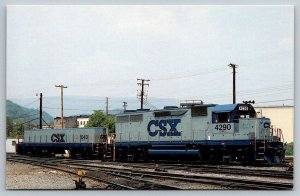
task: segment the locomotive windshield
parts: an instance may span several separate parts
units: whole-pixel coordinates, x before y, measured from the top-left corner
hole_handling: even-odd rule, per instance
[[[223,123],[238,122],[240,118],[254,118],[256,117],[256,113],[253,107],[249,104],[229,104],[225,105],[218,105],[213,109],[213,113],[212,117],[213,123]]]
[[[230,122],[230,113],[217,113],[216,116],[216,123],[226,123]]]

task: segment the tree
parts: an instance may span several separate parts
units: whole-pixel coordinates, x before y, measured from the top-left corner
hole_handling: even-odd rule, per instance
[[[107,115],[105,121],[103,123],[104,127],[108,128],[109,129],[109,133],[114,133],[115,131],[115,117],[113,116]]]
[[[288,143],[286,147],[286,150],[285,155],[287,155],[292,156],[293,154],[293,142],[289,143]]]
[[[113,116],[105,115],[102,111],[98,110],[95,110],[93,114],[91,116],[88,122],[85,126],[86,127],[104,127],[110,130],[108,131],[110,132],[114,132],[115,128],[115,120]]]
[[[9,137],[12,131],[13,131],[13,127],[14,127],[12,118],[8,117],[6,117],[6,137]]]
[[[18,120],[16,124],[13,127],[13,129],[9,136],[13,138],[23,138],[24,132],[24,121],[22,120]]]

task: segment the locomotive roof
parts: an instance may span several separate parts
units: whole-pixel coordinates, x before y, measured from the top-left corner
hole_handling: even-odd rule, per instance
[[[150,112],[155,112],[172,111],[185,110],[190,109],[196,107],[214,107],[217,105],[215,104],[203,104],[199,105],[195,105],[191,106],[191,105],[183,107],[175,108],[176,107],[172,108],[169,105],[168,107],[170,108],[168,108],[153,110],[146,109],[142,110],[138,109],[139,110],[127,110],[122,113],[116,114],[116,116],[124,115],[137,114],[145,113]]]
[[[229,112],[235,110],[237,106],[246,106],[250,107],[249,106],[252,108],[253,107],[249,104],[226,104],[222,105],[219,105],[215,106],[213,110],[211,111],[217,113],[225,112]]]

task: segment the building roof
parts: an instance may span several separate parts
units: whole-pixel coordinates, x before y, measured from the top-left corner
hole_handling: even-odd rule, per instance
[[[92,115],[75,115],[73,116],[67,116],[69,117],[65,116],[64,115],[64,119],[67,118],[88,118]],[[53,119],[59,119],[62,117],[56,117]]]
[[[279,106],[254,106],[254,108],[294,108],[294,106],[286,105],[283,105]]]

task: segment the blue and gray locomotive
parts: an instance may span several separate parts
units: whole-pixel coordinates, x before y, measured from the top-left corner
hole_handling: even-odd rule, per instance
[[[279,135],[274,134],[270,126],[270,118],[257,117],[254,109],[251,104],[229,104],[223,105],[207,104],[183,103],[179,107],[169,106],[159,110],[139,110],[129,111],[116,115],[116,129],[115,134],[109,135],[105,128],[81,128],[61,129],[39,130],[25,130],[23,143],[18,144],[17,148],[17,152],[21,154],[33,154],[42,155],[61,154],[67,151],[71,157],[88,157],[98,158],[104,160],[126,161],[169,160],[186,160],[216,162],[229,162],[252,163],[259,162],[280,163],[285,161],[285,150],[284,145]]]
[[[147,160],[151,159],[166,160],[172,159],[181,160],[194,160],[214,162],[240,162],[244,163],[263,162],[279,163],[284,161],[285,155],[284,145],[279,136],[275,135],[270,127],[270,118],[258,118],[254,109],[251,104],[228,104],[224,105],[204,104],[191,104],[187,103],[178,108],[173,106],[159,110],[149,111],[151,110],[125,112],[116,116],[116,123],[115,156],[117,160]]]

